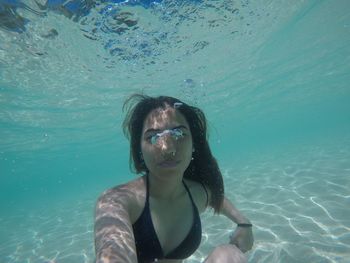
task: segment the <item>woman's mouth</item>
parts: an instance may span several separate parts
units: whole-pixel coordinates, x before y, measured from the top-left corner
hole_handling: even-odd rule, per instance
[[[159,166],[166,168],[169,168],[177,166],[180,162],[181,161],[173,160],[166,160],[164,161],[159,163]]]

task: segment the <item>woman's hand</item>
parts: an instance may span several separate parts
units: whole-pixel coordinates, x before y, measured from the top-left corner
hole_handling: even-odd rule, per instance
[[[252,226],[249,219],[244,216],[226,197],[224,197],[223,204],[220,212],[230,219],[235,223],[238,224],[236,230],[231,234],[230,239],[230,244],[237,246],[242,252],[246,252],[252,249],[254,239],[253,237]]]
[[[252,227],[243,227],[237,226],[236,230],[231,234],[229,243],[235,245],[244,253],[248,251],[252,248],[254,241],[252,229]]]

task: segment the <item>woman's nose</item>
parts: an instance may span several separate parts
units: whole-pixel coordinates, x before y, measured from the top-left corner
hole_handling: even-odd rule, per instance
[[[176,148],[175,142],[173,137],[168,134],[161,137],[159,142],[160,144],[160,148],[164,154],[168,154],[173,153],[175,152]]]

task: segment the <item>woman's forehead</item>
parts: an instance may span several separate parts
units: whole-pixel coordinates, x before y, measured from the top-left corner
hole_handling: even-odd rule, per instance
[[[179,125],[183,125],[188,128],[188,124],[184,116],[177,110],[169,106],[168,106],[164,108],[158,108],[151,111],[147,116],[144,122],[143,128],[143,132],[144,131],[150,128],[155,129],[160,129],[158,130],[171,128]]]

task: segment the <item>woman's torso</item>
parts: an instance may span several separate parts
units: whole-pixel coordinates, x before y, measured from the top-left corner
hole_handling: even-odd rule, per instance
[[[158,200],[149,195],[148,204],[147,203],[147,177],[143,176],[125,185],[135,195],[131,195],[128,204],[130,220],[133,225],[143,219],[139,217],[145,217],[146,209],[145,205],[149,205],[150,221],[149,226],[138,228],[143,230],[150,229],[151,240],[156,239],[156,243],[160,245],[160,248],[164,255],[172,254],[175,255],[174,250],[183,253],[183,249],[178,247],[185,246],[190,247],[193,238],[190,235],[198,236],[196,228],[198,228],[198,221],[195,209],[201,214],[205,209],[207,204],[207,195],[203,186],[199,183],[189,180],[184,179],[184,188],[186,191],[174,201],[166,201]],[[181,258],[177,260],[163,259],[156,262],[169,263],[182,262]],[[193,244],[194,249],[199,245]],[[142,245],[136,246],[142,249]],[[140,237],[136,235],[136,238]],[[182,244],[184,242],[187,244]]]

